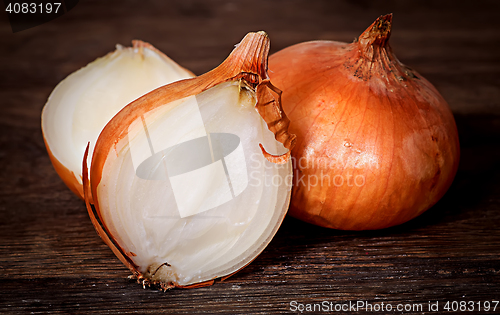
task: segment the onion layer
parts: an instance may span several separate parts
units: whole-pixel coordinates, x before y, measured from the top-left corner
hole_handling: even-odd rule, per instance
[[[291,120],[290,131],[299,137],[293,153],[295,172],[290,214],[295,217],[311,223],[330,228],[350,230],[380,229],[403,223],[419,215],[438,201],[450,186],[458,167],[459,155],[458,135],[453,116],[447,103],[434,87],[418,73],[399,62],[388,44],[391,29],[392,15],[386,15],[379,18],[352,44],[330,41],[315,41],[298,44],[284,49],[271,56],[269,62],[270,76],[274,83],[282,89],[284,108]]]
[[[81,160],[88,142],[91,142],[90,152],[92,153],[94,145],[100,132],[112,117],[130,102],[154,89],[178,80],[193,77],[191,72],[181,67],[150,44],[135,40],[132,47],[125,47],[118,45],[115,51],[94,61],[83,68],[70,75],[58,84],[50,96],[42,112],[42,129],[47,150],[57,173],[74,193],[83,199],[82,182],[82,169]]]
[[[89,179],[87,179],[87,159],[84,158],[84,193],[90,217],[99,234],[143,286],[154,284],[164,289],[176,287],[194,287],[212,284],[214,279],[230,275],[250,263],[268,244],[280,225],[289,205],[292,170],[288,155],[294,144],[294,137],[287,132],[289,122],[281,108],[279,91],[270,83],[266,73],[269,40],[265,32],[249,33],[220,66],[210,72],[193,79],[179,81],[152,91],[128,105],[107,124],[98,138],[93,155]]]

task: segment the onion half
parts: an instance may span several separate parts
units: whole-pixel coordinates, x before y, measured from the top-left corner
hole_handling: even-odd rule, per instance
[[[289,122],[281,108],[280,91],[271,84],[267,75],[268,35],[262,32],[248,34],[219,67],[199,77],[176,82],[152,91],[128,105],[107,124],[98,138],[92,158],[90,172],[87,172],[87,157],[83,161],[84,193],[88,211],[97,232],[143,286],[156,285],[163,289],[209,285],[216,279],[230,275],[247,265],[266,247],[278,229],[288,209],[291,187],[292,168],[288,158],[296,138],[287,131]]]
[[[69,188],[83,200],[82,179],[82,169],[81,160],[88,142],[91,142],[90,152],[92,153],[94,145],[100,132],[113,116],[129,103],[141,96],[159,87],[181,79],[190,78],[194,76],[191,72],[181,67],[161,52],[149,44],[141,41],[135,40],[132,47],[124,47],[118,44],[116,50],[94,61],[83,68],[73,73],[59,83],[50,95],[42,113],[42,130],[46,147],[53,165],[58,174]]]

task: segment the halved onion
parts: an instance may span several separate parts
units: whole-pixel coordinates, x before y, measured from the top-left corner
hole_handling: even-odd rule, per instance
[[[266,247],[282,222],[289,205],[292,170],[289,158],[296,137],[287,132],[289,122],[282,110],[280,100],[281,92],[270,83],[266,72],[269,41],[267,34],[260,32],[248,34],[219,67],[199,77],[176,82],[153,91],[128,105],[108,123],[97,140],[91,163],[90,176],[87,180],[87,158],[84,158],[84,193],[88,211],[98,233],[143,286],[154,284],[163,289],[177,287],[193,287],[212,284],[215,279],[230,275],[247,265]]]
[[[42,129],[47,150],[54,167],[67,186],[76,194],[83,199],[82,182],[82,167],[81,162],[87,143],[91,142],[90,152],[91,152],[100,132],[112,117],[129,103],[141,96],[159,87],[181,79],[190,78],[194,76],[191,72],[181,67],[150,44],[135,40],[132,47],[124,47],[118,44],[115,51],[94,61],[83,68],[73,73],[58,84],[51,94],[42,112]]]

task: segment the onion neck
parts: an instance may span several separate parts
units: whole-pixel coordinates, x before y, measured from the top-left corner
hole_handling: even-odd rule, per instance
[[[389,48],[388,41],[390,37],[392,25],[392,14],[388,14],[380,17],[369,27],[360,35],[357,41],[357,45],[360,53],[365,59],[373,61],[380,53],[381,50],[386,50],[386,48]]]
[[[416,77],[412,70],[403,65],[396,57],[393,53],[389,43],[392,26],[392,14],[381,16],[369,27],[351,44],[351,48],[348,53],[347,59],[344,65],[353,76],[366,82],[373,77],[383,77],[388,81],[395,82],[399,82],[414,78]]]
[[[229,80],[242,79],[246,81],[246,83],[254,88],[263,81],[269,78],[267,73],[268,63],[267,65],[270,42],[268,35],[263,31],[248,33],[239,44],[237,44],[231,53],[221,65],[215,69],[203,75],[206,77],[225,77]]]

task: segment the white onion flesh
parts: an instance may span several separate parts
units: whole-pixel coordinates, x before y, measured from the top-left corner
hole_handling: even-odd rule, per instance
[[[238,81],[222,83],[200,94],[157,107],[132,123],[128,129],[128,136],[117,142],[107,158],[102,170],[102,176],[93,199],[97,200],[101,218],[109,233],[125,254],[131,258],[139,271],[151,280],[183,286],[206,281],[234,273],[248,264],[266,247],[280,225],[287,211],[291,189],[291,162],[281,165],[270,163],[264,157],[259,146],[260,142],[271,154],[282,154],[288,151],[277,140],[255,108],[255,93]],[[152,155],[151,148],[158,154],[158,142],[164,148],[216,133],[234,134],[239,137],[243,155],[236,156],[231,162],[226,161],[226,175],[237,172],[230,180],[232,199],[210,209],[182,217],[178,204],[187,202],[202,208],[207,201],[203,192],[212,192],[218,178],[214,170],[212,182],[200,177],[198,188],[184,185],[180,194],[174,196],[171,171],[162,171],[168,152],[149,166],[151,177],[137,175],[138,163]],[[224,195],[227,191],[217,191],[214,196]],[[158,177],[158,171],[166,174],[164,178]],[[145,136],[146,128],[149,138]]]
[[[49,97],[42,114],[42,129],[46,143],[52,154],[63,166],[75,175],[75,179],[81,186],[82,160],[88,142],[91,142],[90,156],[100,133],[109,120],[126,105],[146,93],[159,87],[181,79],[193,77],[191,73],[178,65],[165,55],[151,47],[123,47],[117,44],[117,50],[103,57],[98,59],[72,74],[58,84]]]

